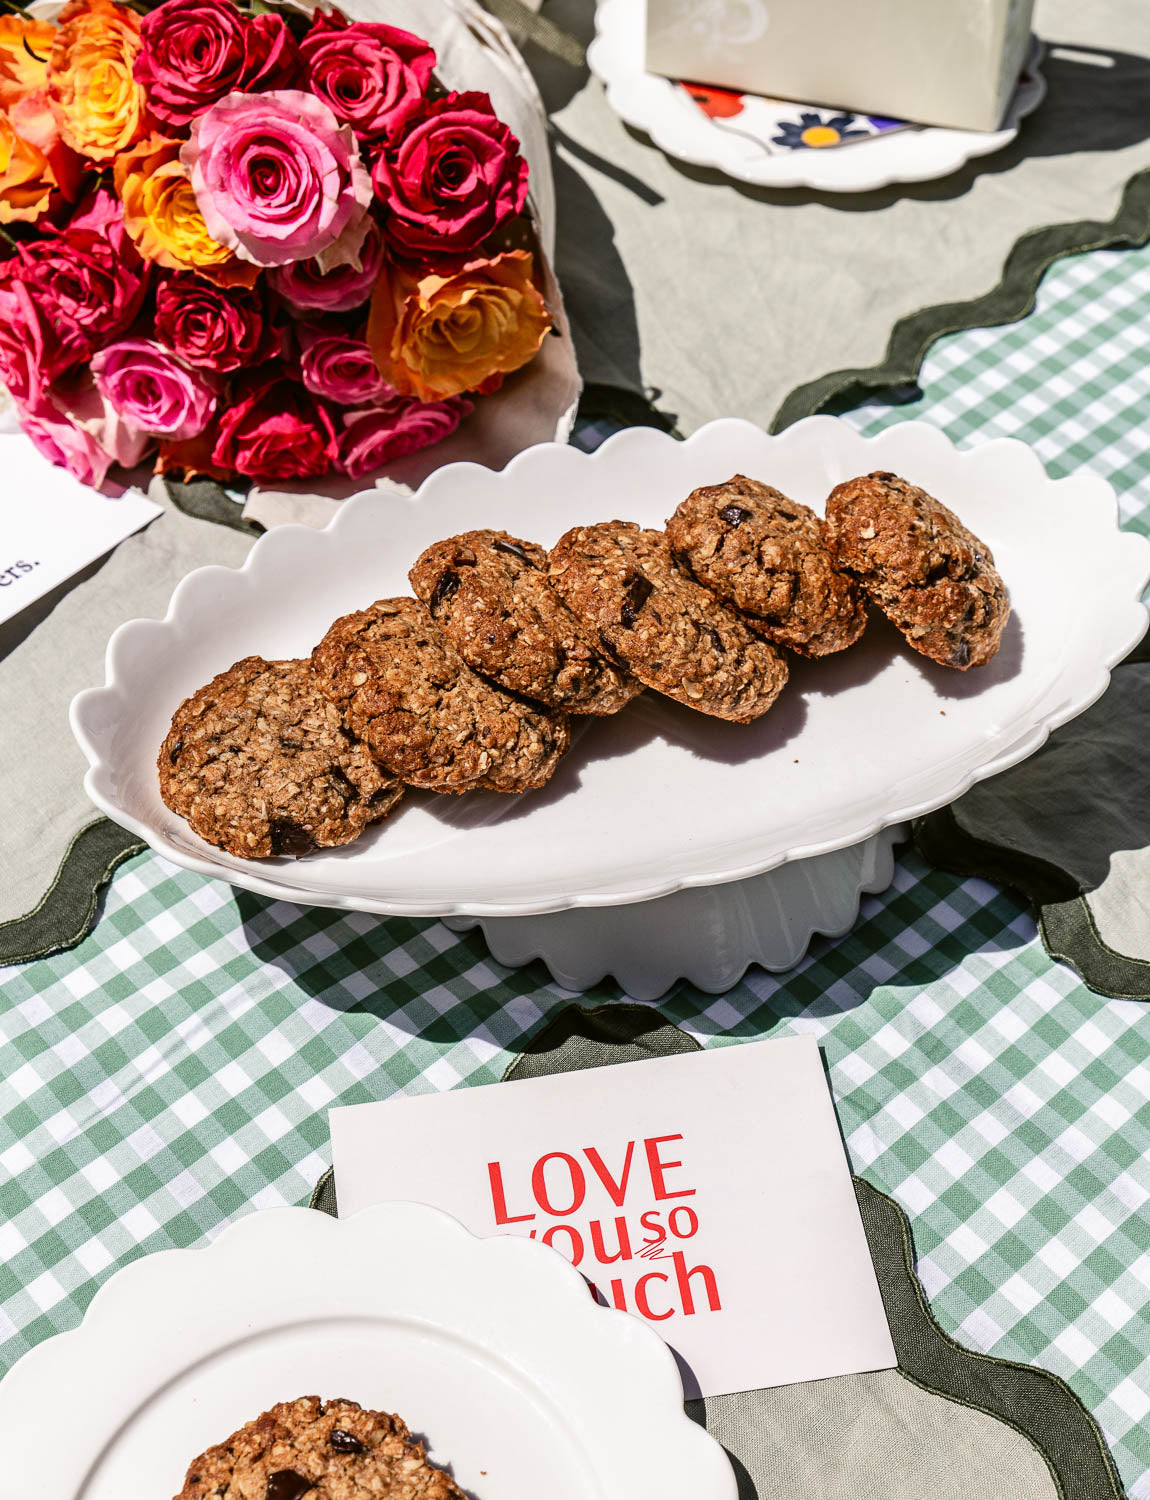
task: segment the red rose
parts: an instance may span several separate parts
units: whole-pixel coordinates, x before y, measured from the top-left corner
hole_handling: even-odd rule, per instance
[[[166,0],[141,21],[142,47],[134,66],[134,79],[145,88],[150,112],[173,126],[186,126],[193,117],[231,91],[254,92],[289,87],[298,75],[299,58],[294,40],[282,17],[268,12],[245,18],[230,0]]]
[[[17,280],[0,285],[0,382],[23,408],[36,415],[54,411],[48,387],[64,372],[87,356],[87,345],[65,329],[58,333],[33,299],[26,286]]]
[[[271,364],[238,379],[230,407],[220,419],[211,461],[213,468],[226,473],[238,473],[261,483],[320,476],[330,469],[338,453],[333,423],[327,409],[299,384],[286,378],[282,366]]]
[[[374,174],[375,191],[388,207],[385,233],[401,254],[458,254],[476,250],[501,224],[521,212],[527,193],[528,165],[519,152],[519,141],[493,112],[488,94],[455,92],[424,106],[420,113],[407,122],[399,139],[378,158]]]
[[[162,281],[156,292],[155,335],[189,365],[217,372],[227,372],[260,363],[281,352],[282,339],[268,319],[261,290],[240,285],[227,287],[213,285],[195,273],[180,273]]]
[[[299,49],[310,90],[327,104],[334,114],[363,138],[392,140],[405,121],[420,108],[435,64],[435,55],[426,42],[413,34],[384,24],[364,22],[350,23],[337,12],[318,12]]]
[[[88,351],[125,332],[135,319],[150,283],[150,266],[140,258],[123,225],[119,202],[108,192],[101,190],[65,230],[19,245],[16,257],[6,265],[9,279],[23,281],[35,303],[62,336],[81,341]]]

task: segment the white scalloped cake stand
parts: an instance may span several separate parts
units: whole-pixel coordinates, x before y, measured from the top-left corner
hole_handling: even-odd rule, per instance
[[[447,917],[444,924],[457,933],[480,927],[494,959],[512,968],[540,959],[560,986],[581,992],[612,976],[629,996],[641,1001],[656,999],[682,978],[705,992],[720,993],[734,986],[753,963],[775,973],[793,967],[804,955],[814,934],[841,937],[855,924],[862,894],[887,890],[894,873],[893,846],[908,836],[907,825],[897,825],[849,848],[786,864],[750,879],[709,887],[684,889],[659,899],[627,906],[567,910],[544,915],[515,918]]]

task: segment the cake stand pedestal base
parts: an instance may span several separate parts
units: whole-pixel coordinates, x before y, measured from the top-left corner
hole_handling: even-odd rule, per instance
[[[752,963],[774,972],[789,969],[803,957],[814,933],[839,938],[856,921],[861,895],[886,890],[894,876],[893,846],[907,837],[905,824],[887,829],[852,847],[784,865],[749,879],[710,887],[686,889],[651,901],[623,906],[571,909],[543,915],[514,918],[459,916],[443,919],[454,932],[480,927],[493,957],[505,966],[518,967],[539,958],[558,985],[581,992],[612,976],[633,999],[654,1000],[682,979],[712,994],[724,992],[738,982]]]

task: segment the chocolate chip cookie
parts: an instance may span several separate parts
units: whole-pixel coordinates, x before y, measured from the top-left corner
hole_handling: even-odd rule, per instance
[[[619,520],[568,531],[550,553],[549,578],[581,625],[585,638],[609,654],[642,682],[692,708],[725,719],[746,722],[768,711],[787,679],[786,661],[772,645],[751,633],[735,615],[721,606],[712,594],[676,568],[666,534]]]
[[[186,819],[198,836],[238,857],[301,856],[317,848],[348,844],[369,824],[385,817],[403,793],[402,785],[378,765],[346,727],[337,710],[321,691],[306,660],[267,661],[254,655],[237,662],[191,696],[177,710],[157,761],[161,794],[166,806]]]
[[[458,792],[476,786],[515,794],[543,786],[571,741],[568,720],[506,694],[473,673],[422,604],[410,597],[384,599],[335,621],[314,651],[312,661],[320,686],[381,764],[409,785],[441,792]]]
[[[850,573],[916,650],[937,663],[962,670],[983,665],[997,652],[1009,613],[1009,599],[989,548],[966,528],[947,507],[920,488],[894,474],[880,471],[839,484],[827,500],[827,515],[839,566]]]
[[[414,590],[470,668],[507,688],[552,708],[583,715],[615,714],[642,690],[642,684],[591,648],[579,633],[577,622],[547,580],[547,551],[538,545],[495,530],[476,530],[436,543],[422,554],[408,575]]]
[[[216,1500],[224,1495],[239,1500],[467,1500],[465,1495],[448,1473],[432,1465],[399,1416],[368,1410],[349,1400],[322,1402],[316,1395],[278,1404],[191,1462],[183,1488],[173,1500]]]
[[[866,626],[866,606],[854,581],[836,567],[825,522],[809,508],[791,500],[772,487],[736,473],[727,483],[696,489],[681,503],[665,527],[677,561],[727,605],[736,608],[755,632],[804,656],[817,657],[841,651],[859,639]]]

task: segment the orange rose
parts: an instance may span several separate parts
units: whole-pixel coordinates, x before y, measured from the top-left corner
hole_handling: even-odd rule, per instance
[[[114,184],[123,207],[125,228],[144,257],[172,269],[199,269],[220,265],[233,259],[233,252],[213,239],[208,232],[186,172],[178,157],[182,143],[153,134],[117,158],[114,168]]]
[[[136,14],[107,0],[70,0],[63,11],[50,55],[48,73],[50,97],[64,143],[82,155],[98,162],[107,162],[136,141],[146,129],[144,91],[133,79],[133,66],[140,47],[140,21]]]
[[[55,180],[48,161],[40,149],[17,134],[7,114],[0,112],[0,224],[16,221],[32,222],[47,209]]]
[[[402,394],[426,401],[444,399],[464,392],[496,389],[504,376],[531,361],[553,321],[533,278],[533,255],[524,249],[473,262],[451,276],[419,275],[393,265],[384,267],[372,298],[367,339],[382,377]]]
[[[83,175],[79,159],[60,142],[57,126],[44,89],[24,95],[0,113],[0,224],[16,221],[32,222],[47,210],[53,190],[59,188],[67,199],[74,200],[81,190]]]
[[[47,80],[47,60],[57,30],[54,24],[17,15],[0,15],[0,109],[6,109],[25,96],[45,87]]]

